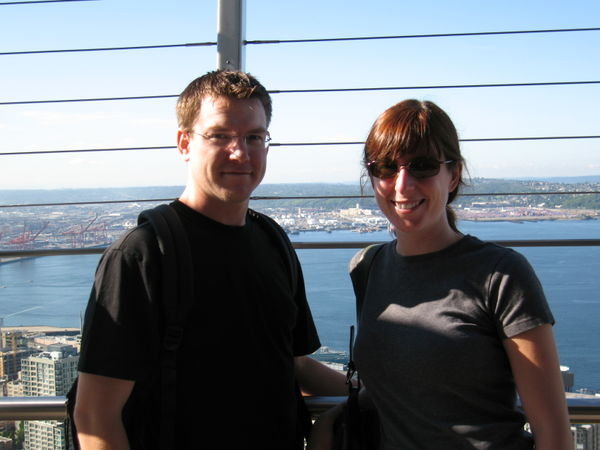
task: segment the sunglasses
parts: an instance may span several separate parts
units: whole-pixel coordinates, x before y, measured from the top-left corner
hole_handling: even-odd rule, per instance
[[[435,176],[439,173],[441,164],[449,164],[456,161],[450,160],[439,161],[430,157],[417,157],[405,164],[399,164],[395,161],[385,160],[374,160],[367,163],[367,170],[370,176],[382,179],[392,178],[396,176],[403,166],[411,176],[418,179],[422,179]]]

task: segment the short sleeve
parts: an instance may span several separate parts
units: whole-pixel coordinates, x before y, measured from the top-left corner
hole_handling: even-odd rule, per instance
[[[509,338],[544,324],[554,324],[554,319],[540,282],[532,267],[523,255],[513,250],[508,250],[499,260],[490,281],[489,297],[492,301],[493,312],[500,334],[505,338]]]
[[[348,272],[351,273],[353,272],[363,258],[367,248],[363,248],[356,252],[349,262],[348,268]]]
[[[160,269],[158,264],[152,264],[159,249],[150,247],[144,242],[154,237],[145,230],[136,229],[108,249],[102,257],[97,269],[85,315],[79,364],[79,371],[122,379],[139,380],[144,378],[156,360],[156,356],[149,350],[160,348],[155,342],[158,338],[156,304],[154,292],[159,292]]]

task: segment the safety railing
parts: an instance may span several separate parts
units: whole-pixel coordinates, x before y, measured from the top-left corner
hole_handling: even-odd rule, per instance
[[[66,407],[66,400],[64,396],[55,397],[0,397],[0,420],[63,420],[67,418]],[[567,393],[567,402],[571,424],[585,424],[600,423],[600,397],[570,397]],[[315,397],[305,397],[306,403],[312,415],[317,416],[328,409],[344,401],[346,397]]]
[[[569,416],[571,424],[587,424],[600,423],[600,397],[571,397],[567,394],[567,401],[569,412]],[[316,416],[346,399],[343,397],[306,397],[305,399],[308,407],[312,414]]]
[[[66,248],[56,249],[9,250],[0,251],[0,259],[50,256],[73,255],[101,254],[107,247],[89,247],[87,248],[78,248],[70,249]],[[600,246],[600,239],[540,239],[538,240],[496,240],[490,241],[500,245],[510,247],[569,247],[592,246]],[[379,243],[379,241],[358,241],[322,242],[304,242],[294,241],[292,243],[295,249],[359,249],[372,244]]]

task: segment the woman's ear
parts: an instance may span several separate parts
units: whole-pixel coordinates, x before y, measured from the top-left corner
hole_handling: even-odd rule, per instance
[[[453,192],[458,189],[459,185],[460,185],[463,166],[461,161],[459,161],[452,165],[451,172],[452,176],[450,182],[449,188],[449,192]]]

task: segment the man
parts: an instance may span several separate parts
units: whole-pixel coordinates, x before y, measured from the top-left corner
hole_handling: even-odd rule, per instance
[[[305,295],[300,266],[296,290],[291,289],[289,264],[281,247],[248,209],[250,195],[265,175],[272,104],[268,92],[255,78],[242,72],[214,71],[194,80],[180,95],[177,106],[178,125],[177,147],[188,168],[186,187],[180,198],[171,204],[183,223],[192,249],[195,278],[195,305],[186,325],[182,348],[178,351],[176,436],[175,449],[205,448],[207,442],[220,449],[293,449],[298,443],[298,401],[295,379],[305,393],[316,395],[345,395],[344,376],[306,356],[320,346]],[[86,313],[81,352],[75,418],[80,444],[83,449],[159,448],[160,423],[159,351],[161,330],[160,298],[160,255],[153,231],[143,223],[110,247],[101,259]]]

